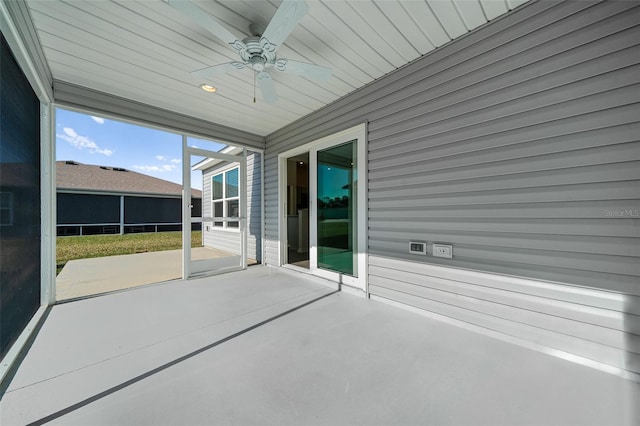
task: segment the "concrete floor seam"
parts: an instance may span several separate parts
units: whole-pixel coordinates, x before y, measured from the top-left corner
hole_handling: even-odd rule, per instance
[[[340,292],[341,291],[337,290],[311,300],[272,317],[262,321],[224,338],[182,356],[122,383],[65,408],[28,424],[28,426],[42,425],[61,417],[72,412],[132,385],[202,353],[274,321],[310,305]]]
[[[309,294],[300,294],[284,300],[241,313],[237,315],[204,325],[198,328],[185,331],[155,342],[98,361],[49,377],[45,379],[33,382],[13,389],[7,390],[7,394],[32,387],[61,377],[117,359],[170,341],[180,337],[183,337],[233,320],[285,303],[289,302],[302,297],[309,296]],[[321,291],[315,291],[310,294],[318,293]],[[96,295],[95,298],[104,295]]]

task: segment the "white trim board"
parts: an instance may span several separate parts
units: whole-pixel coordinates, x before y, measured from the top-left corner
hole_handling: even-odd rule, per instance
[[[640,375],[596,361],[542,345],[536,343],[526,339],[522,339],[492,330],[473,324],[435,313],[409,305],[374,295],[370,295],[370,300],[379,302],[439,321],[479,333],[486,336],[510,343],[581,365],[598,370],[640,383]]]
[[[39,45],[30,50],[27,46],[28,40],[21,39],[21,30],[17,27],[21,24],[13,21],[12,14],[9,9],[13,9],[14,13],[22,14],[24,16],[29,16],[28,6],[23,2],[6,2],[2,1],[0,4],[0,28],[18,64],[28,80],[37,96],[42,103],[49,104],[53,101],[53,90],[51,82],[46,80],[51,79],[51,73],[48,68],[48,64],[44,60],[44,55]],[[32,25],[31,21],[24,20],[22,26],[23,33],[26,32],[35,34],[35,29],[32,31],[25,27]],[[41,57],[40,66],[41,64],[40,73],[36,62],[37,58],[31,57],[32,54]]]
[[[369,261],[371,298],[504,340],[633,380],[640,377],[637,370],[637,330],[640,325],[637,300],[635,296],[554,282],[484,272],[371,255]]]
[[[48,306],[41,306],[39,308],[8,351],[0,364],[0,383],[2,386],[9,385],[9,383],[4,383],[5,379],[8,379],[14,364],[20,360],[30,339],[35,339],[35,335],[33,334],[43,323],[46,317],[47,310],[51,308]],[[0,392],[0,397],[3,395]]]

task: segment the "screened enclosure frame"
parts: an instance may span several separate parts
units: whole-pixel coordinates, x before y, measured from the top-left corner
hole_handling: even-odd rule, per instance
[[[27,80],[39,102],[39,121],[40,195],[40,261],[39,306],[29,321],[8,349],[0,364],[0,396],[5,387],[6,381],[15,369],[29,343],[44,320],[49,307],[55,302],[55,153],[52,136],[55,131],[55,122],[53,104],[53,93],[48,74],[43,72],[31,55],[21,36],[21,32],[13,22],[12,15],[5,2],[0,2],[0,30],[22,74]]]
[[[19,2],[0,2],[0,28],[20,68],[40,102],[40,215],[41,219],[40,258],[40,306],[0,363],[0,394],[9,380],[5,381],[16,369],[29,344],[44,321],[48,311],[56,302],[56,168],[55,141],[56,127],[55,110],[59,108],[86,114],[95,115],[136,125],[168,132],[182,136],[217,140],[223,143],[246,148],[260,154],[261,171],[260,176],[260,251],[264,257],[265,247],[264,210],[264,138],[193,118],[176,115],[171,117],[168,111],[153,107],[147,107],[125,99],[121,100],[126,107],[107,110],[99,108],[107,94],[88,90],[76,99],[57,99],[53,90],[53,80],[37,40],[18,21],[17,17],[28,13],[26,4]],[[246,138],[247,144],[237,143]]]

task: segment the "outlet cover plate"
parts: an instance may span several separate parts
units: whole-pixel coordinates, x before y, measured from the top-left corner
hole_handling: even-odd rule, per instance
[[[426,255],[427,253],[426,248],[427,244],[426,242],[422,242],[410,241],[410,245],[409,252],[411,254],[415,254]]]
[[[452,259],[453,257],[453,247],[452,245],[442,244],[433,244],[433,256],[436,257]]]

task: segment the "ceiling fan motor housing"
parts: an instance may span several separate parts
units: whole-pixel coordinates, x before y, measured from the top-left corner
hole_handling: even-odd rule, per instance
[[[247,48],[243,51],[239,53],[244,62],[256,71],[263,71],[266,66],[275,62],[276,58],[275,52],[266,51],[262,46],[261,38],[256,36],[248,37],[243,40]]]

